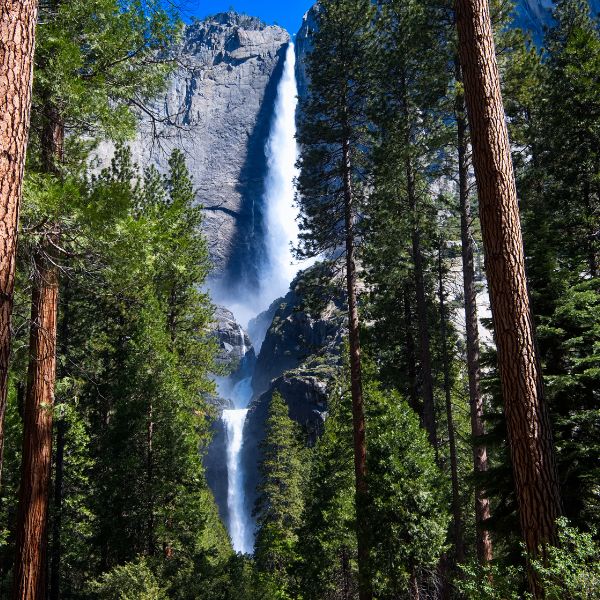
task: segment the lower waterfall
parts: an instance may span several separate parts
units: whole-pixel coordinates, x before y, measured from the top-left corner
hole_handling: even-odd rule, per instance
[[[240,457],[243,444],[243,429],[248,409],[223,410],[222,419],[225,426],[227,445],[227,456],[228,490],[227,498],[229,517],[229,532],[234,550],[241,553],[251,553],[253,545],[251,537],[251,528],[245,519],[244,500],[244,483]]]
[[[296,210],[294,204],[294,179],[296,175],[297,146],[295,138],[295,114],[297,102],[294,47],[291,42],[287,48],[282,76],[277,89],[277,95],[270,133],[265,150],[268,161],[268,170],[265,182],[265,191],[262,201],[265,207],[266,235],[264,242],[266,259],[261,266],[261,276],[258,289],[248,290],[243,304],[238,297],[224,303],[238,318],[264,310],[277,298],[285,294],[298,266],[292,265],[291,245],[297,241]],[[251,513],[251,507],[247,506],[244,489],[244,425],[252,395],[251,374],[245,373],[245,377],[233,385],[232,380],[226,380],[221,387],[224,396],[234,408],[222,411],[222,420],[225,431],[227,476],[227,501],[228,529],[234,550],[241,553],[253,553],[255,528]],[[244,332],[240,330],[242,341],[242,354],[245,355]],[[253,344],[260,345],[263,340],[252,340]]]

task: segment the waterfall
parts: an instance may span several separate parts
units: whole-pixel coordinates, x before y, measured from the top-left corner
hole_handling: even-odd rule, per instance
[[[235,410],[224,410],[222,417],[225,426],[227,445],[227,458],[228,488],[227,499],[229,519],[228,528],[234,550],[241,553],[251,553],[253,546],[251,538],[251,530],[246,519],[244,507],[244,481],[241,463],[241,453],[243,445],[243,429],[248,409],[237,409]]]
[[[278,297],[285,295],[298,267],[293,265],[291,245],[296,243],[298,234],[294,201],[294,179],[296,175],[297,146],[295,138],[295,116],[297,101],[294,46],[291,42],[287,48],[282,77],[279,83],[270,134],[265,148],[268,164],[264,195],[262,199],[265,209],[266,237],[264,241],[267,258],[261,266],[259,290],[247,290],[242,304],[239,295],[224,302],[240,320],[252,316],[265,309]],[[254,523],[245,501],[243,462],[244,443],[243,434],[249,403],[252,396],[251,377],[247,377],[235,383],[230,379],[218,381],[220,394],[231,402],[235,409],[222,411],[222,419],[226,436],[226,444],[228,529],[235,552],[252,553],[254,542]],[[247,350],[244,331],[240,326],[239,334],[241,339],[242,361]],[[259,343],[263,340],[253,340]]]
[[[298,156],[298,150],[295,137],[296,129],[297,88],[295,74],[295,58],[294,45],[290,42],[287,48],[283,73],[278,88],[274,116],[268,141],[266,147],[268,170],[265,186],[264,203],[266,210],[266,241],[267,259],[263,269],[260,285],[264,308],[268,306],[273,299],[285,295],[298,267],[293,261],[291,245],[296,243],[298,238],[297,212],[294,205],[295,188],[294,180],[298,174],[296,163]]]

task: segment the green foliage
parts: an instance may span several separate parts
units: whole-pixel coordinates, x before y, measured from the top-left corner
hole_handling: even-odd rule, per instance
[[[73,149],[80,148],[84,142],[79,136],[105,137],[121,140],[134,134],[136,122],[135,110],[143,107],[160,92],[173,65],[167,60],[157,60],[176,42],[180,29],[175,14],[169,14],[158,1],[126,0],[92,0],[84,2],[73,0],[53,0],[42,4],[41,17],[36,36],[36,68],[34,80],[34,105],[56,108],[69,131],[76,134],[70,145]],[[47,116],[43,110],[33,111],[33,129],[37,138]],[[34,144],[39,148],[34,136]]]
[[[90,594],[99,600],[167,600],[168,597],[144,559],[134,562],[115,567],[90,585]]]
[[[449,516],[445,508],[446,501],[443,478],[433,459],[433,453],[415,414],[397,394],[382,391],[371,382],[365,389],[368,434],[369,502],[368,508],[372,553],[373,581],[377,598],[403,598],[408,592],[409,577],[435,567],[444,549]],[[323,436],[315,447],[311,473],[306,485],[307,501],[303,525],[299,533],[300,587],[305,598],[349,598],[356,589],[356,547],[352,455],[353,451],[349,391],[338,387],[330,402],[330,411]]]
[[[599,258],[598,217],[600,210],[598,149],[600,145],[598,112],[600,91],[596,75],[600,64],[600,37],[597,19],[591,17],[587,3],[576,0],[565,0],[557,3],[554,11],[555,25],[547,32],[544,50],[540,53],[525,40],[515,44],[511,61],[506,65],[505,90],[513,137],[520,146],[515,153],[529,281],[550,410],[553,423],[565,514],[576,526],[586,528],[600,524],[597,478],[599,405],[598,400],[598,262]],[[510,498],[510,480],[500,485],[499,497]]]
[[[373,4],[368,0],[325,0],[319,3],[318,25],[311,37],[311,51],[308,57],[307,72],[311,82],[309,97],[301,104],[298,137],[301,149],[299,164],[301,170],[298,179],[300,242],[298,254],[302,256],[318,256],[324,253],[338,255],[336,251],[345,239],[345,205],[343,172],[346,167],[343,157],[344,147],[348,148],[351,185],[353,189],[350,208],[353,218],[357,216],[364,185],[363,179],[368,135],[367,107],[369,74],[373,40],[371,24],[374,13]]]
[[[305,484],[306,505],[299,534],[298,551],[301,560],[298,567],[300,593],[307,599],[350,597],[357,584],[356,545],[352,427],[349,393],[341,377],[329,398],[329,412],[324,431],[314,450],[310,473]]]
[[[287,406],[279,393],[274,393],[270,403],[268,416],[265,426],[265,436],[261,444],[260,481],[257,491],[258,495],[255,508],[258,528],[255,547],[255,561],[259,570],[274,575],[282,589],[289,588],[289,584],[285,585],[286,572],[295,559],[295,547],[303,509],[302,482],[305,470],[298,426],[289,418]]]
[[[592,600],[600,598],[600,547],[593,533],[586,533],[570,525],[568,519],[560,518],[557,523],[558,527],[558,545],[546,547],[544,551],[544,559],[531,559],[532,568],[544,590],[544,598],[551,600]],[[458,589],[466,598],[474,600],[519,600],[532,598],[529,594],[522,592],[525,574],[523,568],[509,565],[493,564],[484,569],[474,564],[461,565],[462,576],[456,583]]]
[[[533,564],[534,570],[540,578],[544,587],[545,597],[549,600],[592,600],[600,598],[600,546],[592,534],[583,532],[571,526],[566,519],[562,518],[558,520],[559,536],[559,546],[547,548],[546,561],[534,560]]]
[[[459,592],[468,600],[522,600],[522,595],[517,591],[523,588],[524,576],[523,568],[512,566],[504,567],[497,564],[492,564],[483,568],[474,562],[460,565],[461,577],[456,580],[455,584]]]
[[[407,591],[410,577],[423,571],[434,570],[444,549],[449,518],[444,478],[436,465],[433,451],[415,413],[397,393],[383,392],[372,384],[365,391],[368,413],[369,454],[368,458],[371,505],[369,510],[372,541],[372,557],[376,594],[378,598],[397,598]]]

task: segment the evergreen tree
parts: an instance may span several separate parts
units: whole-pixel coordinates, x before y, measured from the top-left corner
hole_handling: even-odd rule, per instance
[[[414,308],[418,354],[420,403],[416,399],[412,382],[411,403],[418,408],[433,448],[437,448],[436,411],[434,401],[434,376],[432,363],[431,328],[428,295],[433,291],[427,280],[427,254],[432,248],[432,230],[435,225],[435,212],[429,186],[435,174],[438,148],[445,143],[440,101],[445,97],[448,78],[444,46],[447,41],[447,32],[444,26],[442,6],[430,1],[410,2],[390,0],[381,3],[376,22],[379,51],[376,69],[373,109],[377,140],[373,154],[374,188],[367,207],[369,219],[367,265],[371,267],[371,278],[377,286],[374,295],[374,310],[378,302],[389,303],[383,310],[384,315],[397,309],[402,300]],[[395,253],[396,260],[392,261],[389,252]]]
[[[302,525],[298,532],[299,576],[299,590],[307,599],[348,600],[356,598],[357,589],[356,538],[351,407],[347,401],[347,389],[340,377],[328,400],[328,415],[323,434],[314,448],[310,466],[310,471],[304,486],[305,507],[302,517]]]
[[[295,547],[298,541],[297,531],[300,526],[303,508],[302,481],[305,470],[299,436],[298,426],[289,418],[287,406],[280,394],[274,392],[269,408],[269,412],[265,427],[265,436],[260,446],[261,458],[259,469],[261,477],[257,490],[258,494],[255,509],[258,529],[256,539],[254,556],[257,568],[268,577],[273,577],[282,593],[288,593],[291,587],[289,582],[291,566],[295,560]]]
[[[10,328],[14,289],[17,246],[18,217],[22,193],[23,175],[26,154],[31,104],[32,72],[38,4],[36,0],[4,2],[0,10],[0,33],[2,45],[0,52],[0,75],[3,81],[0,105],[1,148],[6,157],[0,167],[0,193],[1,219],[3,235],[0,250],[0,444],[0,478],[2,473],[4,441],[4,421],[6,409],[11,333]]]
[[[419,425],[417,418],[405,402],[393,393],[384,393],[371,384],[368,391],[370,448],[369,456],[371,505],[370,515],[373,531],[373,558],[375,590],[378,598],[396,598],[408,595],[415,600],[421,597],[422,587],[426,582],[428,572],[434,571],[444,549],[449,518],[445,505],[447,501],[442,474],[436,465],[435,455]]]
[[[42,218],[35,224],[35,243],[31,245],[32,285],[29,371],[25,407],[21,496],[17,533],[14,597],[43,596],[46,538],[52,432],[52,412],[56,375],[56,343],[59,296],[60,263],[64,260],[65,248],[77,238],[69,226],[78,205],[69,201],[74,195],[73,188],[79,185],[78,161],[87,158],[78,135],[91,134],[93,140],[103,135],[117,137],[133,133],[135,120],[131,106],[158,92],[164,84],[168,66],[148,59],[172,40],[176,29],[164,11],[148,11],[140,3],[134,2],[123,5],[113,0],[100,0],[91,3],[66,2],[48,3],[44,11],[45,22],[38,35],[34,100],[39,106],[32,124],[33,137],[30,152],[31,169],[38,172],[43,187],[55,188],[54,202],[47,200],[37,206]]]
[[[369,572],[369,540],[367,516],[365,510],[368,496],[366,458],[367,453],[360,353],[357,271],[357,249],[360,239],[358,226],[361,198],[364,191],[365,166],[364,161],[367,124],[366,108],[368,91],[366,76],[369,72],[368,59],[371,54],[371,30],[373,6],[369,0],[327,0],[319,4],[318,27],[311,40],[312,48],[308,61],[308,73],[311,83],[311,91],[308,101],[301,108],[301,121],[298,135],[302,150],[299,163],[301,171],[298,181],[301,239],[300,255],[317,256],[323,253],[344,257],[349,329],[349,345],[352,392],[358,552],[361,600],[369,600],[372,596]]]
[[[555,542],[555,521],[561,510],[550,421],[543,393],[542,378],[526,284],[524,255],[514,176],[499,82],[499,78],[488,6],[482,2],[465,0],[457,3],[457,20],[460,56],[471,135],[475,171],[478,187],[481,226],[486,256],[486,265],[498,352],[498,361],[508,429],[522,532],[528,552],[536,554],[544,544]],[[532,594],[539,597],[543,594],[533,574],[530,581]]]

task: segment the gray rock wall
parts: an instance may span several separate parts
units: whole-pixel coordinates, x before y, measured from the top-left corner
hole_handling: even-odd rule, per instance
[[[263,182],[266,168],[265,145],[269,133],[278,82],[281,75],[289,34],[280,27],[265,25],[258,19],[229,12],[192,23],[187,27],[181,45],[173,51],[179,65],[164,96],[154,103],[152,110],[158,119],[152,119],[143,113],[138,137],[132,144],[133,157],[141,168],[153,164],[165,172],[169,153],[175,146],[184,151],[197,192],[197,200],[206,208],[204,226],[214,267],[213,278],[226,287],[240,287],[253,281],[263,252],[262,209]],[[107,160],[111,153],[110,146],[100,150],[101,160]]]

